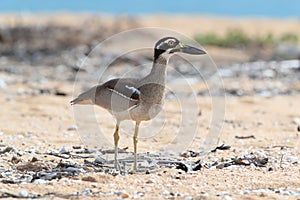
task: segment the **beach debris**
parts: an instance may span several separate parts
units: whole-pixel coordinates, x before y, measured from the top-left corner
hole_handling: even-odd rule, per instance
[[[78,129],[77,125],[72,125],[68,127],[67,130],[69,131],[73,131],[78,130]]]
[[[211,152],[216,152],[218,150],[228,150],[232,147],[224,144],[221,145],[216,147],[215,149],[211,150]]]
[[[175,163],[176,169],[184,170],[182,171],[188,172],[188,168],[189,169],[187,165],[185,163],[181,162],[177,162]]]
[[[58,152],[61,154],[69,154],[70,153],[70,149],[66,147],[62,147],[60,151]]]
[[[201,170],[203,166],[202,167],[201,160],[199,160],[195,162],[192,167],[192,171],[197,171]]]
[[[19,192],[18,196],[24,198],[28,197],[29,193],[25,190],[23,190]]]
[[[257,138],[253,135],[248,135],[250,136],[235,136],[236,139],[255,139]]]
[[[110,153],[111,149],[103,149],[97,150],[97,154],[94,154],[96,151],[85,148],[78,149],[74,148],[58,152],[53,150],[45,152],[36,152],[33,157],[26,162],[22,161],[16,162],[13,167],[7,168],[6,171],[0,173],[0,183],[5,184],[34,183],[40,185],[46,184],[52,180],[72,180],[71,177],[77,177],[83,175],[78,180],[97,183],[97,179],[88,173],[92,172],[98,172],[108,174],[115,176],[130,174],[131,173],[128,166],[133,164],[133,157],[131,152],[121,149],[122,156],[119,160],[121,172],[115,173],[114,168],[113,159],[106,158]],[[137,173],[153,174],[158,169],[168,168],[178,170],[178,174],[172,174],[173,179],[185,179],[184,173],[197,173],[197,171],[205,169],[216,169],[221,170],[227,168],[233,170],[239,167],[248,167],[249,170],[255,167],[267,167],[267,171],[274,171],[282,167],[294,166],[300,165],[297,157],[287,154],[293,150],[286,148],[281,150],[285,153],[283,158],[283,154],[274,149],[274,147],[267,148],[268,151],[259,150],[250,152],[246,151],[237,152],[233,150],[226,153],[227,156],[215,153],[218,150],[229,150],[231,147],[223,144],[214,149],[207,155],[201,155],[201,153],[192,150],[182,153],[180,157],[168,156],[157,152],[151,153],[139,153],[139,169]],[[86,190],[87,191],[79,191],[75,196],[86,195],[93,195],[97,193]],[[157,180],[152,177],[145,181],[145,184],[155,184]],[[8,151],[8,154],[15,154],[18,150]],[[53,156],[53,158],[44,160],[45,156]],[[270,154],[269,151],[278,152],[278,154]],[[27,197],[35,197],[34,194],[28,194]],[[125,192],[123,196],[126,198],[129,193]],[[48,196],[45,194],[39,194],[39,196]],[[119,193],[118,196],[122,198],[122,193]],[[8,196],[7,192],[1,196]],[[55,196],[59,196],[63,194],[55,194]],[[194,160],[198,155],[199,159]],[[18,196],[20,194],[10,194]]]
[[[14,151],[14,148],[9,146],[6,147],[2,150],[0,150],[0,154],[8,153],[12,151],[13,149]]]

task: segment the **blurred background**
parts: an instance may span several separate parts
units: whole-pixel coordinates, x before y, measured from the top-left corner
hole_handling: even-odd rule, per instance
[[[258,94],[269,96],[280,94],[286,94],[299,93],[300,23],[299,1],[293,0],[286,2],[278,0],[265,1],[255,0],[236,1],[232,0],[216,1],[203,1],[191,0],[174,2],[170,0],[162,1],[115,1],[101,2],[94,0],[86,2],[62,1],[56,0],[41,2],[37,0],[29,0],[25,2],[17,0],[3,0],[0,6],[0,88],[9,87],[18,83],[29,83],[31,87],[18,89],[19,93],[38,94],[69,94],[71,90],[57,89],[56,85],[46,89],[45,83],[49,84],[49,80],[73,82],[77,74],[83,82],[83,87],[87,80],[92,80],[87,72],[93,72],[103,65],[104,58],[111,57],[114,52],[108,48],[99,51],[87,68],[80,69],[81,61],[95,46],[114,34],[135,28],[152,27],[159,27],[169,29],[182,34],[196,41],[205,48],[219,69],[221,75],[225,80],[226,89],[229,95],[249,95]],[[151,62],[153,54],[149,51],[128,55],[124,55],[111,64],[112,68],[108,68],[108,78],[122,74],[131,67],[143,64],[145,60]],[[215,73],[210,66],[215,65],[210,61],[202,60],[195,64],[206,79],[213,77]],[[175,57],[172,65],[179,71],[186,75],[192,76],[196,74],[187,71],[184,62]],[[155,41],[158,37],[145,34],[144,37]],[[206,88],[198,92],[201,96],[207,94]],[[141,70],[142,75],[148,70]]]

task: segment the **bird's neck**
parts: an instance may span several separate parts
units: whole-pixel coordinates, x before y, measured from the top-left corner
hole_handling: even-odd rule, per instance
[[[161,55],[161,56],[158,57],[154,59],[154,60],[151,72],[150,73],[147,77],[148,79],[154,83],[165,84],[166,74],[167,65],[168,61],[168,58],[165,57]]]

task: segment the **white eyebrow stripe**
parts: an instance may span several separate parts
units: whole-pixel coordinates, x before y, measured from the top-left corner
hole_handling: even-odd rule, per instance
[[[159,49],[164,43],[165,42],[161,43],[157,46],[157,49]]]
[[[113,89],[109,88],[107,88],[108,90],[126,99],[133,101],[139,101],[136,99],[134,99],[127,96]]]
[[[130,90],[134,93],[136,92],[136,93],[140,94],[140,91],[136,88],[132,86],[125,85],[126,88]]]
[[[171,38],[169,39],[168,39],[161,43],[157,46],[158,49],[164,44],[168,43],[170,41],[176,42],[176,40]]]

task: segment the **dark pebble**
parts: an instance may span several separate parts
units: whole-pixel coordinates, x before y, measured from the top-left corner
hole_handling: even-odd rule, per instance
[[[269,166],[268,171],[273,171],[273,169],[274,168],[270,167]]]
[[[33,157],[31,161],[31,162],[35,162],[39,160],[35,157]]]
[[[186,172],[188,171],[188,167],[183,163],[176,163],[176,169],[180,169]]]

